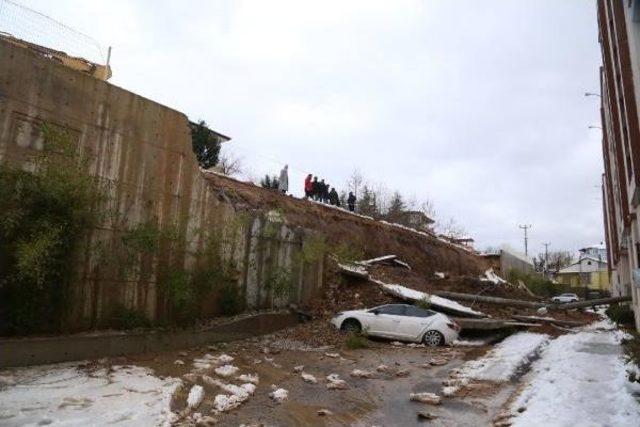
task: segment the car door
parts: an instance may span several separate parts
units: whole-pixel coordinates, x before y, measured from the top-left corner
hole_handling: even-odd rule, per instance
[[[396,330],[397,337],[407,340],[419,340],[424,332],[429,328],[434,319],[435,312],[415,306],[407,306],[406,310],[400,321]]]
[[[370,328],[368,331],[369,334],[383,337],[392,338],[396,338],[396,331],[405,311],[405,306],[400,304],[391,304],[383,306],[376,309],[377,314],[374,314],[371,319]]]

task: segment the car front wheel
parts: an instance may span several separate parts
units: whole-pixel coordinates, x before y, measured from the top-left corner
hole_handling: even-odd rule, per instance
[[[343,322],[343,323],[341,327],[342,330],[347,332],[354,333],[360,333],[362,329],[360,322],[354,319],[348,319]]]
[[[425,345],[434,347],[443,345],[444,343],[444,336],[439,331],[433,330],[428,330],[423,337],[423,342]]]

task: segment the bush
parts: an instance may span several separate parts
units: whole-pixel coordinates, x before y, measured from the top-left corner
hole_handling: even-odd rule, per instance
[[[507,275],[507,280],[511,283],[516,285],[519,279],[536,295],[547,298],[557,295],[559,293],[570,291],[571,289],[564,285],[554,283],[538,273],[525,273],[519,270],[514,269],[510,269]]]
[[[368,342],[366,334],[363,332],[357,333],[351,332],[348,336],[345,342],[346,347],[349,349],[360,349],[368,347]]]
[[[612,304],[606,309],[605,313],[612,321],[619,325],[623,325],[630,326],[634,325],[635,321],[634,313],[630,306],[626,304]]]
[[[114,311],[109,324],[112,328],[125,330],[143,327],[144,328],[151,326],[151,322],[147,319],[145,315],[139,311],[122,306],[118,306]]]
[[[0,163],[0,270],[3,274],[0,278],[0,300],[3,306],[2,332],[12,334],[59,331],[63,328],[64,310],[68,308],[68,297],[70,285],[74,278],[77,255],[89,229],[96,225],[98,219],[97,208],[103,197],[103,191],[97,179],[86,174],[87,161],[79,155],[76,145],[65,132],[43,125],[44,148],[33,157],[33,173]]]

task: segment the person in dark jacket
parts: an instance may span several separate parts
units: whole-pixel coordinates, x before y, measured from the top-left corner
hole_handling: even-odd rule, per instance
[[[330,204],[336,206],[340,206],[339,197],[339,196],[335,188],[333,186],[329,194],[329,200]]]
[[[324,179],[321,179],[320,184],[320,192],[319,196],[321,202],[326,203],[328,202],[328,185],[326,184]]]
[[[355,210],[356,197],[355,196],[353,193],[354,192],[349,192],[349,195],[347,201],[348,207],[350,212],[354,212]]]
[[[318,178],[319,177],[315,176],[312,181],[311,194],[312,199],[317,201],[318,200],[318,196],[320,192],[320,183],[318,182]]]
[[[305,177],[304,185],[305,199],[310,199],[308,198],[312,197],[313,185],[312,178],[312,174],[308,174],[306,178]]]

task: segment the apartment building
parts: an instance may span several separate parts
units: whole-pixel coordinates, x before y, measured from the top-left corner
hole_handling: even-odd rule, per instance
[[[603,132],[603,149],[604,171],[602,178],[603,203],[608,266],[611,279],[611,291],[614,296],[631,296],[636,320],[636,327],[640,330],[640,233],[638,219],[640,207],[640,122],[638,104],[640,97],[640,0],[597,0],[599,35],[603,64],[600,71],[601,88],[601,116]]]

